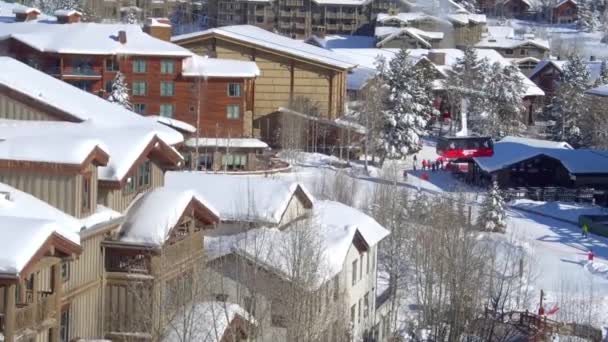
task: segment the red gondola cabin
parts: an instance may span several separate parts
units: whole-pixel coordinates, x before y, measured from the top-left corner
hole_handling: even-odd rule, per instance
[[[490,157],[494,155],[493,144],[491,137],[452,137],[440,137],[438,140],[436,150],[438,155],[450,160],[469,159],[476,157]]]

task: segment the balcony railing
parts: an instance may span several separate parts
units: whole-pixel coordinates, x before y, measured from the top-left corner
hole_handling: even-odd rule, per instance
[[[191,258],[196,257],[201,255],[203,246],[203,235],[201,230],[190,235],[186,236],[163,249],[163,254],[162,259],[163,267],[171,267],[179,264]]]
[[[31,303],[17,308],[15,312],[15,324],[18,329],[29,328],[34,328],[50,318],[54,317],[57,313],[56,300],[56,294],[48,292],[40,292],[38,295],[38,299],[37,303]]]
[[[136,255],[107,255],[106,260],[106,270],[109,272],[138,273],[139,274],[150,274],[150,264],[149,259],[146,255],[140,254]]]
[[[62,75],[67,76],[73,76],[94,77],[101,77],[101,73],[98,71],[92,68],[88,67],[64,67]]]

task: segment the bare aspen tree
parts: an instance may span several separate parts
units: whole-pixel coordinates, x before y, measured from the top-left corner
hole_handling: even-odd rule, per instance
[[[357,118],[359,123],[365,127],[366,131],[365,137],[363,145],[364,163],[366,173],[369,173],[368,166],[369,155],[372,159],[372,164],[374,164],[377,153],[377,146],[380,136],[382,128],[382,114],[385,107],[385,98],[387,94],[386,86],[382,78],[376,77],[369,81],[362,92],[361,97],[361,103],[357,111]]]

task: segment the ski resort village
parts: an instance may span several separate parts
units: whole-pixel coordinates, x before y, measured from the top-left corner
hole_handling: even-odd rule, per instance
[[[608,342],[608,0],[0,0],[0,342]]]

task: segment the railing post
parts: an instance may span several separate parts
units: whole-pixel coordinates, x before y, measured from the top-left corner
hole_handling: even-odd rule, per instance
[[[15,299],[16,295],[16,285],[14,284],[9,285],[5,295],[6,297],[5,303],[6,303],[5,313],[4,340],[6,342],[13,342],[15,333],[15,317],[16,303]]]
[[[51,341],[56,342],[60,341],[61,310],[62,289],[61,268],[59,263],[52,266],[52,281],[53,291],[55,303],[48,302],[48,307],[54,307],[55,317],[55,325],[51,331],[52,337]]]

